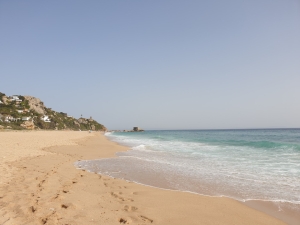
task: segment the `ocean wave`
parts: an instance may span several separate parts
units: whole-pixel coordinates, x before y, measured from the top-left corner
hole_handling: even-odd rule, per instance
[[[246,146],[255,148],[266,149],[283,149],[298,150],[296,151],[300,150],[300,145],[298,144],[294,144],[280,143],[268,141],[245,141],[236,140],[232,141],[226,141],[222,143],[222,145],[235,146]]]
[[[174,188],[181,191],[193,192],[205,194],[212,193],[216,196],[227,196],[242,201],[249,201],[254,200],[279,202],[295,204],[299,204],[300,187],[300,130],[292,131],[278,130],[270,130],[249,131],[161,131],[145,132],[141,134],[127,133],[109,135],[116,141],[130,146],[131,150],[117,154],[120,160],[104,161],[98,163],[105,162],[103,168],[113,171],[126,171],[126,177],[132,178],[137,171],[142,172],[156,173],[160,176],[166,175],[168,182],[171,182]],[[135,171],[127,171],[128,165],[133,165]],[[204,191],[196,188],[198,184]],[[137,178],[137,182],[143,183]],[[122,173],[116,175],[121,177]]]

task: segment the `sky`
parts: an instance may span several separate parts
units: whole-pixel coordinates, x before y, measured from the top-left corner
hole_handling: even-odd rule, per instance
[[[134,125],[146,129],[226,129],[249,128],[300,128],[300,0],[212,0],[208,1],[190,0],[183,1],[173,0],[152,1],[123,0],[110,1],[54,0],[50,1],[18,0],[0,0],[0,91],[8,95],[31,95],[39,98],[49,107],[56,111],[61,111],[77,117],[92,117],[109,129],[131,129]]]

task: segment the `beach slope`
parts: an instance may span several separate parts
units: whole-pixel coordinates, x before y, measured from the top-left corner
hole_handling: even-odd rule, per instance
[[[0,146],[1,156],[9,155],[9,160],[2,160],[0,169],[7,175],[1,180],[0,189],[0,224],[10,225],[23,224],[119,224],[187,224],[191,225],[198,224],[285,224],[270,216],[246,206],[232,199],[216,197],[209,197],[188,193],[158,189],[100,175],[77,169],[73,165],[76,161],[81,160],[114,157],[117,151],[127,151],[127,148],[110,141],[101,133],[95,133],[68,131],[51,132],[46,131],[38,132],[0,132],[0,138],[1,142]]]

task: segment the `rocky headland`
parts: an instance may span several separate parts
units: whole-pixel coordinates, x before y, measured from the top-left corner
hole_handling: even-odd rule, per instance
[[[81,117],[77,119],[63,112],[59,112],[55,111],[50,108],[46,107],[42,101],[38,98],[30,96],[15,95],[11,96],[7,96],[3,93],[0,92],[0,129],[25,130],[39,130],[43,129],[48,130],[84,130],[103,131],[107,130],[105,126],[99,123],[90,117],[91,118],[85,118]]]

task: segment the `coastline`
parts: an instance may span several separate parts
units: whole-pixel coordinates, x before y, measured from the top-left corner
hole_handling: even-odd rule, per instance
[[[285,223],[264,213],[251,208],[235,200],[223,197],[209,197],[185,192],[165,190],[125,181],[76,169],[73,164],[76,160],[83,160],[115,157],[115,153],[129,149],[109,140],[101,133],[88,134],[84,132],[60,131],[67,133],[76,140],[67,145],[63,143],[50,147],[44,146],[42,151],[36,154],[22,156],[13,161],[7,161],[8,166],[13,168],[9,183],[0,185],[1,223],[10,224],[94,224],[102,223],[107,224],[285,224]],[[28,133],[32,135],[40,134],[38,132]],[[53,132],[55,137],[61,134]],[[79,133],[83,137],[74,137]],[[18,134],[22,139],[22,132]],[[12,146],[18,147],[15,142]]]

